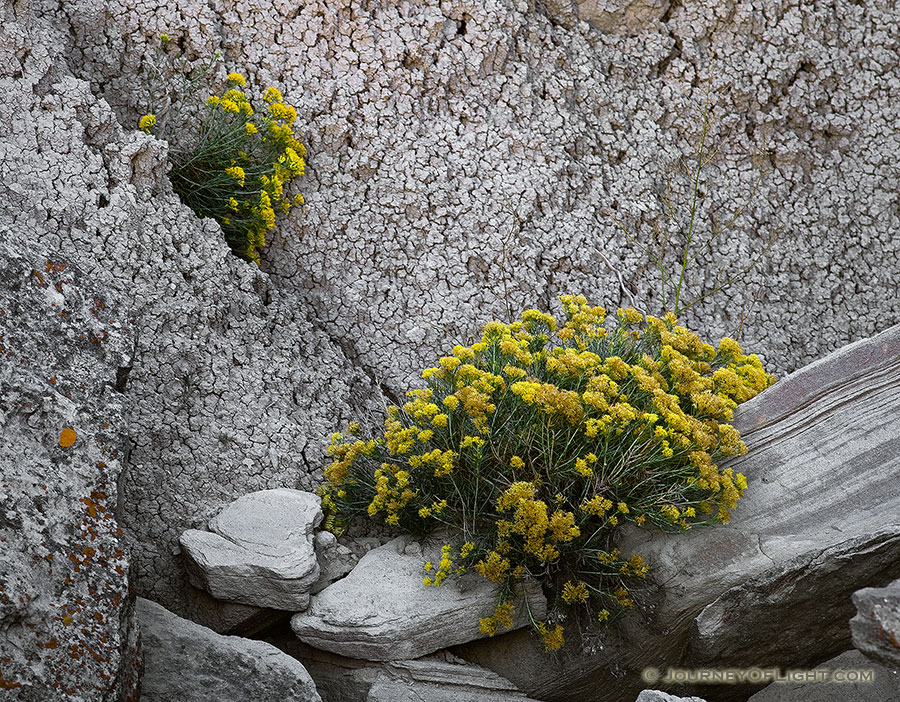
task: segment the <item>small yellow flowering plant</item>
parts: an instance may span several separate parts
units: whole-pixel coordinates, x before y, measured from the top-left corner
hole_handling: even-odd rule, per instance
[[[259,251],[266,245],[266,234],[274,228],[277,214],[285,214],[304,201],[301,195],[288,196],[284,188],[294,179],[304,174],[306,148],[295,137],[296,109],[285,102],[280,91],[271,86],[263,94],[262,109],[256,108],[245,90],[247,81],[241,73],[228,73],[226,89],[208,97],[200,116],[199,134],[186,142],[168,136],[160,114],[146,114],[140,120],[138,128],[170,139],[172,168],[169,174],[175,193],[201,217],[212,217],[220,224],[226,241],[236,254],[260,264]],[[170,40],[163,34],[161,40],[164,48]]]
[[[491,635],[511,626],[516,594],[525,578],[537,578],[554,597],[550,608],[600,622],[614,619],[633,605],[630,588],[649,571],[640,555],[623,556],[615,546],[617,530],[628,522],[676,533],[704,523],[726,522],[747,485],[745,477],[720,464],[747,451],[731,422],[733,409],[774,382],[755,355],[745,355],[737,343],[726,337],[714,348],[679,324],[673,314],[645,317],[633,308],[618,310],[615,324],[606,325],[606,312],[578,296],[561,296],[566,321],[560,327],[552,315],[529,309],[514,323],[489,322],[477,344],[456,347],[434,367],[424,370],[425,388],[411,391],[403,407],[390,406],[382,435],[366,440],[355,423],[345,435],[332,434],[329,452],[335,460],[324,470],[327,483],[320,490],[333,530],[338,532],[353,518],[364,515],[418,535],[439,528],[456,535],[456,543],[444,546],[439,564],[426,564],[425,585],[439,585],[449,576],[472,570],[501,587],[495,611],[481,620],[480,632]],[[528,615],[548,651],[564,644],[563,616],[537,622]]]

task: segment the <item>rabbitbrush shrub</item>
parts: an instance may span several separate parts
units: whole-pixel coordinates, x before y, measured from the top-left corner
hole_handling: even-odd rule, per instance
[[[276,215],[285,214],[304,201],[301,195],[287,196],[283,189],[294,179],[304,174],[306,148],[293,136],[297,114],[295,108],[286,103],[279,89],[268,87],[262,95],[263,108],[259,110],[244,90],[247,81],[240,73],[228,74],[226,88],[218,94],[209,96],[195,123],[188,123],[183,110],[173,110],[166,115],[153,113],[143,115],[138,128],[169,140],[172,166],[169,176],[176,194],[200,217],[213,217],[221,226],[226,241],[237,256],[260,263],[258,251],[266,245],[266,236],[275,226]],[[184,136],[192,127],[198,130],[196,134]],[[162,34],[163,48],[170,39]],[[186,81],[184,85],[192,87],[196,81]]]
[[[589,306],[583,297],[561,296],[566,320],[560,328],[552,315],[528,309],[516,323],[487,323],[480,341],[469,347],[457,346],[433,368],[424,371],[425,388],[411,391],[403,407],[390,406],[382,435],[363,439],[358,424],[350,424],[348,436],[333,434],[329,452],[335,459],[325,470],[327,484],[320,489],[331,529],[339,533],[352,518],[365,515],[400,530],[417,534],[440,530],[453,534],[438,563],[425,563],[425,585],[438,586],[449,576],[473,570],[501,587],[495,612],[481,620],[480,631],[493,636],[501,626],[511,627],[514,604],[522,579],[536,578],[550,596],[551,616],[540,622],[528,616],[549,651],[564,644],[562,614],[595,622],[613,619],[633,605],[629,587],[649,571],[639,556],[623,557],[615,547],[617,530],[627,523],[677,532],[702,524],[726,521],[747,486],[746,478],[721,465],[747,451],[731,421],[733,409],[774,382],[755,355],[746,356],[736,342],[726,337],[715,349],[678,324],[674,315],[644,318],[635,308],[619,309],[616,322],[607,327],[604,309]]]

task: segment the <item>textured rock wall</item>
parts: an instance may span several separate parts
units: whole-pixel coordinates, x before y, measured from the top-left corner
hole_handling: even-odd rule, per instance
[[[180,204],[168,185],[165,144],[120,125],[110,107],[69,71],[76,61],[62,50],[66,40],[36,7],[4,5],[5,18],[0,30],[0,81],[4,96],[0,109],[0,193],[0,237],[5,241],[37,241],[80,267],[87,279],[127,300],[134,320],[135,348],[118,373],[130,426],[126,442],[127,461],[122,481],[124,504],[121,520],[134,556],[136,582],[140,593],[159,599],[175,610],[223,630],[245,615],[243,607],[221,606],[188,584],[181,561],[176,557],[178,535],[187,528],[205,526],[205,519],[245,492],[278,487],[314,487],[329,432],[358,412],[349,407],[373,396],[371,382],[309,316],[306,305],[294,293],[280,293],[258,269],[231,256],[215,224],[200,221]]]
[[[78,700],[85,702],[114,702],[137,699],[138,645],[125,545],[117,515],[117,482],[122,475],[122,444],[126,426],[120,394],[114,389],[118,369],[130,355],[132,329],[120,306],[67,261],[40,248],[35,242],[0,238],[0,699],[27,702]]]
[[[743,268],[777,230],[773,248],[744,281],[687,312],[686,321],[711,337],[742,327],[746,345],[760,352],[771,369],[781,373],[900,320],[897,259],[896,128],[900,99],[897,14],[888,0],[861,5],[845,0],[768,0],[759,3],[569,2],[392,0],[283,2],[37,0],[15,4],[18,21],[4,24],[0,69],[6,94],[0,116],[10,131],[0,139],[0,231],[43,240],[133,302],[139,340],[127,389],[132,428],[125,521],[137,551],[137,584],[142,593],[221,630],[237,617],[186,587],[182,566],[172,556],[176,536],[243,492],[272,487],[308,487],[321,466],[325,435],[355,412],[380,381],[394,394],[449,339],[464,338],[485,320],[534,305],[550,306],[556,293],[582,292],[608,307],[632,301],[653,311],[661,305],[654,271],[640,247],[616,229],[607,208],[646,245],[667,232],[660,199],[667,172],[696,147],[707,76],[712,76],[714,120],[708,144],[721,145],[701,184],[700,240],[753,190],[759,166],[769,171],[731,236],[722,236],[697,260],[688,286],[691,299]],[[227,70],[243,70],[256,85],[277,84],[299,109],[310,148],[306,206],[282,225],[259,271],[230,257],[213,222],[200,222],[177,203],[164,179],[166,146],[132,130],[138,116],[148,109],[146,65],[164,31],[196,61],[221,49]],[[688,186],[683,177],[673,177],[676,194]],[[765,142],[769,155],[752,157]]]
[[[306,209],[283,226],[264,263],[278,289],[297,291],[353,357],[397,386],[436,354],[436,347],[492,318],[536,304],[549,306],[558,292],[581,292],[608,306],[631,300],[653,312],[661,305],[654,268],[603,212],[607,207],[647,245],[666,230],[661,199],[666,172],[697,146],[708,77],[712,76],[713,125],[707,145],[719,147],[701,184],[700,242],[752,193],[759,166],[769,171],[731,235],[723,235],[694,263],[688,298],[695,298],[749,263],[774,232],[777,238],[763,262],[743,282],[689,311],[685,319],[711,337],[742,328],[745,340],[779,375],[900,320],[896,258],[900,197],[895,189],[900,69],[898,18],[892,2],[853,3],[848,0],[774,0],[705,4],[658,1],[553,2],[445,0],[311,0],[297,4],[180,0],[164,9],[130,0],[65,4],[54,14],[72,27],[68,48],[80,72],[130,121],[145,107],[136,74],[153,35],[166,30],[197,57],[221,47],[228,69],[243,69],[261,85],[274,81],[297,105],[311,145]],[[685,224],[688,203],[675,205]],[[676,177],[676,195],[688,185]],[[767,157],[753,157],[765,143]]]

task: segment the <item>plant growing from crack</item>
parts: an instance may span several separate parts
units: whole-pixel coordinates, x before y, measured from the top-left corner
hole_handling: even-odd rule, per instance
[[[274,229],[277,215],[286,214],[295,206],[303,203],[302,195],[287,196],[285,186],[305,173],[305,146],[294,137],[294,127],[297,116],[295,108],[285,102],[280,91],[273,87],[267,87],[262,96],[263,108],[258,110],[245,90],[246,80],[242,74],[234,72],[228,74],[226,86],[218,93],[209,96],[198,117],[186,118],[184,110],[171,109],[188,94],[195,94],[199,81],[206,77],[218,58],[217,54],[193,78],[184,70],[180,71],[182,84],[178,99],[164,103],[159,110],[144,115],[139,122],[140,129],[169,140],[172,166],[169,176],[176,194],[200,217],[213,217],[221,227],[226,241],[237,256],[260,263],[259,250],[266,246],[266,235]],[[196,133],[184,136],[185,122],[196,122]],[[164,50],[171,41],[167,35],[160,35],[161,46]]]
[[[615,324],[607,324],[605,311],[580,297],[561,296],[566,321],[560,325],[552,315],[531,309],[513,323],[489,322],[479,342],[458,347],[422,374],[426,387],[411,391],[403,406],[389,406],[383,432],[363,439],[358,423],[331,437],[332,462],[325,470],[326,485],[320,489],[330,528],[338,534],[352,519],[368,517],[400,531],[421,535],[448,529],[454,538],[442,548],[440,561],[425,563],[425,586],[440,586],[446,578],[473,571],[499,586],[496,608],[481,619],[480,632],[491,636],[512,625],[515,605],[527,579],[538,579],[550,596],[551,616],[536,622],[526,600],[526,614],[548,651],[562,647],[566,616],[590,628],[617,617],[633,605],[631,588],[649,569],[638,555],[622,556],[615,545],[620,528],[627,523],[677,532],[702,524],[726,521],[747,485],[745,477],[719,465],[747,450],[730,421],[733,409],[774,382],[757,357],[745,355],[736,341],[725,338],[716,349],[679,324],[673,314],[646,317],[633,308],[618,310]]]

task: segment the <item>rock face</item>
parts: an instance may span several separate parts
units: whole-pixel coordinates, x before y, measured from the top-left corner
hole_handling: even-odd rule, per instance
[[[780,375],[858,338],[870,336],[900,319],[900,300],[883,292],[898,285],[897,192],[884,186],[894,169],[900,86],[900,27],[891,3],[822,3],[817,0],[693,3],[658,0],[430,0],[377,3],[325,0],[268,5],[178,0],[159,10],[131,0],[46,3],[59,22],[69,28],[73,69],[109,101],[130,127],[148,106],[140,61],[156,52],[156,35],[165,30],[199,62],[215,49],[223,50],[228,70],[244,70],[260,88],[275,83],[297,107],[310,148],[305,209],[281,227],[265,257],[275,288],[299,292],[332,338],[341,340],[349,355],[397,386],[433,360],[450,338],[465,338],[478,324],[538,304],[549,305],[555,293],[596,291],[596,305],[635,301],[653,312],[661,307],[657,270],[617,227],[606,208],[647,247],[667,232],[680,244],[687,229],[687,205],[673,226],[665,218],[665,172],[696,151],[709,76],[713,119],[706,148],[717,155],[704,176],[696,242],[705,241],[750,195],[761,166],[768,171],[733,235],[716,238],[688,277],[690,300],[747,266],[777,230],[774,247],[743,283],[709,298],[686,314],[689,325],[717,336],[743,326],[748,343]],[[676,200],[686,195],[687,179],[675,178]],[[663,259],[670,270],[677,264],[674,246]]]
[[[68,19],[41,2],[0,3],[0,80],[5,94],[0,104],[0,122],[8,126],[0,134],[0,239],[11,242],[37,241],[80,269],[96,286],[133,303],[135,347],[131,358],[122,365],[119,380],[129,428],[124,438],[128,464],[120,482],[123,498],[119,519],[134,558],[131,572],[138,591],[219,630],[235,629],[259,610],[221,602],[190,586],[177,539],[185,529],[200,528],[233,499],[254,491],[280,487],[312,489],[317,486],[329,433],[358,415],[376,393],[365,370],[350,362],[297,294],[280,292],[263,271],[231,255],[215,222],[199,219],[179,202],[166,179],[167,145],[120,123],[106,101],[92,93],[89,83],[70,74],[80,59],[70,51]],[[102,23],[103,4],[67,8]]]
[[[416,658],[450,646],[483,637],[478,631],[478,619],[492,615],[498,592],[490,582],[475,575],[449,581],[440,587],[426,588],[423,584],[423,557],[420,545],[399,538],[366,554],[347,577],[331,585],[313,597],[308,610],[293,616],[291,625],[298,638],[313,647],[350,657],[374,661],[390,661]],[[546,602],[537,584],[528,587],[528,601],[534,618],[539,619],[546,614]],[[523,604],[519,602],[513,620],[515,628],[526,626],[528,622]]]
[[[139,656],[127,570],[129,566],[117,516],[117,484],[122,472],[122,435],[127,431],[120,394],[116,389],[117,370],[130,364],[133,339],[127,313],[106,293],[65,258],[42,250],[32,241],[0,236],[0,598],[0,698],[25,702],[47,702],[74,699],[97,702],[135,699]]]
[[[178,699],[187,702],[204,702],[208,700],[267,700],[283,702],[321,702],[314,683],[300,662],[266,643],[238,637],[219,635],[209,629],[178,617],[156,603],[138,597],[136,609],[142,637],[143,667],[140,695],[141,702],[171,702]]]
[[[187,561],[192,584],[207,591],[217,599],[257,606],[294,611],[305,609],[309,601],[310,588],[318,581],[320,571],[313,544],[315,528],[323,518],[319,498],[311,493],[287,489],[273,489],[253,493],[239,498],[209,522],[210,531],[188,530],[179,539]]]
[[[795,682],[773,683],[750,697],[748,702],[833,702],[838,699],[847,702],[878,702],[900,699],[900,672],[897,668],[878,665],[858,651],[850,649],[805,673],[809,679]]]
[[[857,609],[857,613],[850,622],[853,642],[854,646],[871,659],[896,668],[900,667],[900,580],[896,580],[884,588],[866,588],[853,593],[853,602]]]
[[[638,672],[647,666],[747,666],[811,666],[850,646],[848,622],[854,612],[850,595],[862,585],[882,585],[897,577],[900,566],[900,485],[896,480],[900,443],[900,326],[867,340],[855,343],[784,379],[737,410],[734,417],[750,452],[732,465],[748,477],[750,487],[727,526],[693,530],[675,537],[638,532],[622,548],[635,551],[650,561],[654,579],[665,586],[643,622],[632,621],[620,643],[593,657],[576,656],[540,666],[541,654],[531,642],[518,636],[505,646],[476,643],[456,649],[459,655],[499,672],[534,697],[565,700],[593,693],[597,700],[612,700],[632,685],[639,690]],[[617,682],[618,693],[604,692],[614,682],[601,667],[615,664],[634,672]],[[738,694],[733,685],[715,699]]]
[[[9,125],[0,137],[0,233],[47,244],[109,290],[133,301],[138,344],[126,388],[131,468],[124,478],[123,524],[134,552],[137,589],[221,630],[247,614],[188,587],[176,540],[243,493],[278,487],[312,488],[320,476],[328,434],[365,409],[381,383],[396,398],[417,369],[431,362],[450,338],[463,338],[483,321],[534,305],[549,306],[557,292],[597,291],[595,302],[609,307],[632,301],[654,312],[662,305],[654,267],[621,233],[606,208],[646,247],[679,228],[664,215],[665,172],[699,145],[697,106],[706,100],[706,77],[712,76],[713,121],[707,147],[725,143],[703,178],[698,243],[729,216],[715,206],[743,202],[758,175],[752,159],[734,156],[769,149],[754,162],[770,169],[732,237],[718,237],[687,278],[688,298],[695,298],[750,263],[773,231],[780,232],[763,263],[743,281],[690,309],[684,321],[712,337],[743,326],[745,342],[777,372],[787,371],[900,319],[900,298],[886,293],[898,283],[897,191],[888,184],[896,162],[900,54],[898,20],[890,3],[824,3],[813,0],[702,3],[484,0],[250,2],[175,0],[162,7],[133,0],[17,0],[0,7],[1,124]],[[281,224],[260,271],[231,256],[216,225],[182,208],[166,182],[167,147],[134,129],[138,116],[153,107],[146,82],[163,31],[199,66],[216,49],[225,55],[217,76],[242,69],[257,88],[276,84],[297,107],[309,147],[309,175],[301,185],[309,203]],[[674,270],[677,252],[670,249],[663,262]],[[674,177],[679,197],[690,181]]]

